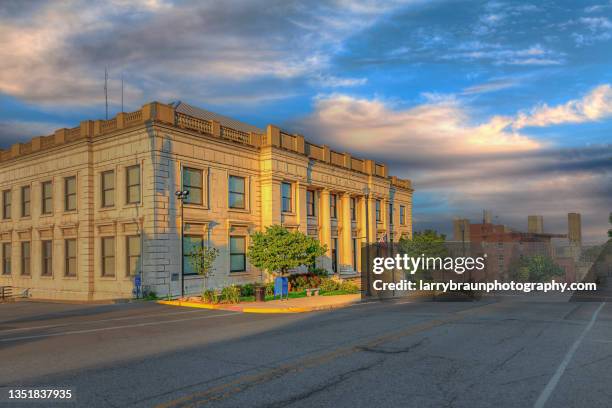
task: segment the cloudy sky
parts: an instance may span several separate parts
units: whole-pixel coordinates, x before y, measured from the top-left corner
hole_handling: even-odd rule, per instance
[[[607,229],[607,215],[612,209],[612,4],[611,0],[582,1],[385,1],[217,1],[115,0],[87,4],[81,1],[33,1],[3,0],[0,4],[0,144],[4,147],[84,120],[104,117],[103,77],[105,65],[109,68],[111,113],[120,110],[120,77],[124,77],[126,110],[134,110],[150,100],[170,101],[181,100],[261,126],[272,123],[338,149],[388,162],[393,174],[412,179],[416,190],[414,211],[415,229],[434,228],[449,233],[453,216],[465,216],[477,221],[483,208],[491,209],[498,222],[525,230],[527,214],[543,214],[546,231],[565,233],[567,211],[583,214],[583,233],[588,241],[602,241]]]

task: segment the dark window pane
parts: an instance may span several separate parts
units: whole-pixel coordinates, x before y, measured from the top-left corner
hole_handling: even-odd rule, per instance
[[[22,242],[21,245],[21,257],[22,269],[21,271],[22,275],[30,275],[31,262],[30,261],[30,242]]]
[[[231,236],[230,239],[230,271],[233,272],[246,271],[246,241],[245,237],[237,236]]]
[[[311,190],[307,190],[307,215],[310,216],[315,216],[315,192]]]
[[[69,177],[65,179],[65,210],[68,211],[76,210],[77,205],[76,194],[76,177]]]
[[[106,237],[102,239],[102,276],[115,276],[115,241],[114,237]]]
[[[11,214],[11,205],[12,195],[10,190],[8,190],[3,192],[3,219],[10,219],[12,215]]]
[[[139,203],[141,194],[140,189],[140,166],[134,166],[128,167],[126,171],[127,175],[127,188],[126,197],[127,203]]]
[[[12,255],[11,248],[11,244],[9,243],[3,243],[2,246],[2,274],[6,275],[10,275],[11,273],[11,259]]]
[[[229,191],[229,207],[234,208],[245,209],[245,179],[241,177],[233,176],[229,176],[229,183],[228,187]]]
[[[53,203],[52,199],[53,191],[53,186],[52,182],[46,182],[42,184],[42,214],[48,214],[52,213],[53,209]]]
[[[25,217],[30,216],[30,187],[28,186],[24,186],[26,187],[22,187],[21,193],[22,203],[22,217]]]
[[[76,276],[77,272],[77,263],[76,259],[77,251],[77,244],[76,240],[72,239],[67,239],[69,240],[65,240],[65,276]]]
[[[284,182],[281,185],[282,207],[282,211],[285,212],[291,212],[292,210],[292,187],[290,183]]]
[[[203,237],[199,236],[184,236],[183,243],[183,269],[184,275],[190,275],[197,274],[197,271],[192,267],[191,259],[192,253],[198,249],[203,247],[204,243]]]
[[[202,171],[197,169],[187,168],[183,168],[183,188],[189,192],[189,194],[185,200],[186,203],[198,204],[202,204],[203,193],[203,178]]]

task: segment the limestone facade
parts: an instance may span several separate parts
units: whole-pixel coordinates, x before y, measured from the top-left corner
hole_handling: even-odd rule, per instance
[[[328,254],[319,260],[320,266],[340,275],[351,276],[358,274],[360,267],[360,246],[367,240],[396,240],[412,234],[412,190],[410,181],[388,176],[386,165],[331,150],[328,146],[309,143],[300,135],[286,133],[271,124],[263,130],[180,103],[169,105],[153,102],[135,112],[119,114],[111,120],[85,121],[75,128],[57,130],[53,135],[40,137],[0,152],[0,255],[1,259],[0,286],[8,285],[37,298],[87,300],[130,298],[133,294],[135,276],[139,275],[144,288],[160,296],[180,294],[182,269],[185,294],[198,293],[202,290],[202,277],[190,274],[188,258],[182,266],[180,230],[183,221],[185,253],[195,245],[211,245],[221,250],[209,285],[218,287],[234,283],[257,282],[267,277],[249,263],[245,254],[251,233],[275,223],[312,235],[328,246]],[[175,191],[189,189],[190,195],[183,208],[183,220]],[[369,231],[366,235],[366,201],[369,214]]]

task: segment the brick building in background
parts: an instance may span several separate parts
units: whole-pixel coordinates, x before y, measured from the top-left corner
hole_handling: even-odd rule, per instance
[[[577,280],[576,264],[581,251],[579,238],[570,239],[567,245],[563,246],[561,251],[555,244],[552,239],[566,239],[570,237],[580,237],[580,215],[573,213],[568,214],[568,234],[553,234],[544,232],[543,216],[528,216],[528,232],[516,231],[504,225],[492,223],[490,213],[485,211],[482,223],[472,223],[467,219],[455,219],[453,223],[453,240],[456,247],[465,246],[473,254],[487,254],[487,263],[486,272],[475,272],[474,280],[510,279],[510,267],[521,257],[540,255],[552,258],[565,272],[565,281],[572,282]]]
[[[198,245],[212,245],[220,250],[211,284],[217,286],[259,281],[263,273],[250,265],[246,256],[250,234],[274,223],[314,236],[329,248],[327,255],[319,260],[319,266],[344,276],[356,276],[360,268],[360,248],[367,234],[372,242],[384,236],[396,241],[403,235],[412,235],[412,190],[410,181],[389,177],[386,165],[331,150],[328,146],[309,143],[302,136],[285,132],[270,124],[265,130],[182,103],[168,105],[153,102],[134,112],[122,113],[109,120],[84,121],[75,128],[57,130],[52,136],[38,137],[0,152],[0,203],[2,211],[0,222],[1,265],[0,284],[28,290],[33,297],[89,300],[132,297],[135,276],[141,276],[143,287],[161,296],[181,293],[179,274],[184,269],[184,291],[188,294],[201,292],[202,278],[193,274],[187,258],[182,265],[180,254],[180,226],[184,221],[184,252]],[[174,192],[183,189],[191,191],[184,205],[184,220],[180,219],[179,204]],[[369,209],[369,231],[366,235],[366,202]]]

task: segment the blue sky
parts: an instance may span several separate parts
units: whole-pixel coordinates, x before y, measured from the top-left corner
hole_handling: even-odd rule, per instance
[[[85,120],[104,117],[103,83],[104,67],[110,68],[111,113],[120,110],[120,76],[125,80],[125,110],[134,110],[150,100],[181,100],[259,125],[274,123],[303,134],[309,139],[389,163],[393,174],[412,179],[416,188],[414,214],[416,229],[432,227],[449,232],[453,216],[477,218],[483,208],[491,209],[499,221],[524,230],[528,214],[542,214],[549,232],[566,232],[566,212],[582,212],[586,239],[596,241],[605,236],[607,215],[612,208],[611,158],[612,154],[612,1],[387,1],[329,1],[313,2],[267,1],[177,2],[158,0],[117,0],[97,5],[80,2],[4,1],[0,9],[0,142],[3,146]]]

